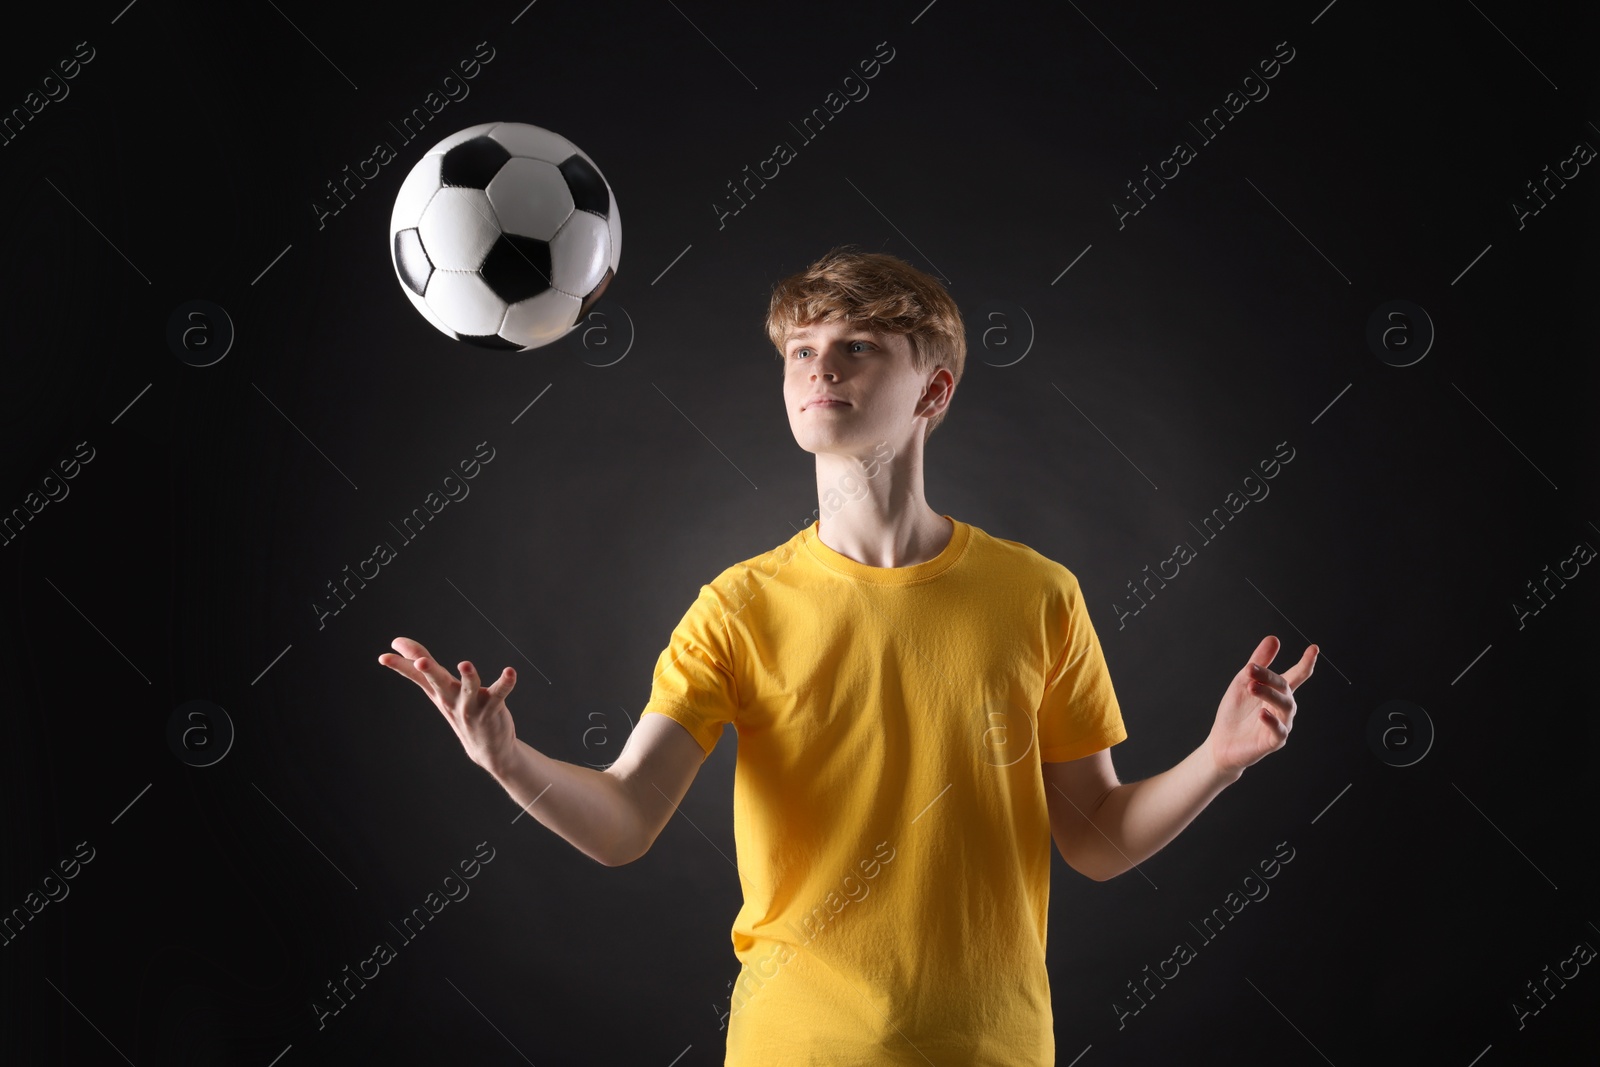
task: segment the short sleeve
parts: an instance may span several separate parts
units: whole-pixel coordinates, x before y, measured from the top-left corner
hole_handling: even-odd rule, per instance
[[[1055,624],[1047,628],[1050,633],[1064,635],[1064,645],[1052,666],[1037,716],[1041,761],[1060,762],[1085,757],[1126,739],[1127,735],[1103,651],[1087,611],[1077,579],[1068,572],[1062,588],[1054,598]]]
[[[733,651],[724,620],[725,614],[720,598],[709,586],[703,586],[672,633],[668,644],[658,657],[648,703],[641,714],[660,713],[685,726],[708,756],[720,738],[724,724],[734,721],[739,703],[733,671]]]

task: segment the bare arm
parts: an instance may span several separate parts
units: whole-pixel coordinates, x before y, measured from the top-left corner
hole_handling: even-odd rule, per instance
[[[605,772],[617,781],[633,812],[633,838],[624,854],[626,863],[638,858],[649,850],[687,792],[708,754],[684,726],[664,714],[644,714],[634,729],[618,758]]]
[[[1226,786],[1237,780],[1246,768],[1286,744],[1297,706],[1293,693],[1311,674],[1319,648],[1311,644],[1298,662],[1282,676],[1268,669],[1280,646],[1276,637],[1267,636],[1225,690],[1212,730],[1202,745],[1169,770],[1135,783],[1119,783],[1108,749],[1077,760],[1042,764],[1053,838],[1066,863],[1090,878],[1103,881],[1132,869],[1173,840]]]
[[[1131,783],[1119,783],[1107,749],[1078,760],[1043,764],[1052,833],[1061,857],[1076,871],[1101,882],[1134,868],[1174,839],[1239,774],[1220,772],[1204,744],[1178,764],[1157,776]]]
[[[630,850],[637,835],[637,812],[618,780],[606,771],[566,762],[547,756],[521,740],[513,739],[511,746],[484,767],[525,812],[585,854],[605,866],[617,866],[636,858]]]
[[[378,660],[419,685],[449,722],[470,757],[493,776],[523,810],[591,858],[610,867],[634,861],[647,851],[693,780],[706,754],[685,728],[663,715],[646,715],[633,732],[614,765],[603,771],[554,759],[517,739],[505,698],[515,684],[515,673],[508,667],[493,684],[483,688],[470,661],[459,663],[459,681],[435,661],[418,642],[397,637],[392,646],[401,654],[385,653]]]
[[[608,866],[620,866],[642,857],[650,848],[690,786],[706,755],[685,727],[663,715],[643,715],[618,758],[608,769],[600,770],[552,759],[521,741],[487,769],[525,811],[592,858]]]

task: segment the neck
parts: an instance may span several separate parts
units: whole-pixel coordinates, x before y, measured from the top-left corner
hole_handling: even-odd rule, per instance
[[[922,440],[918,440],[897,452],[884,445],[860,457],[830,453],[817,453],[816,462],[819,507],[818,537],[828,548],[865,565],[879,567],[906,567],[937,557],[949,542],[954,529],[951,521],[930,507],[924,497]]]

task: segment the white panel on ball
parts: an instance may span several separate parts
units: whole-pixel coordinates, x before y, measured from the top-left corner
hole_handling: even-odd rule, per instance
[[[426,297],[431,309],[456,333],[470,335],[491,335],[497,333],[507,307],[476,272],[435,271],[430,279]]]
[[[564,177],[555,164],[538,159],[514,158],[504,164],[489,184],[486,193],[504,231],[549,242],[572,213],[574,202]]]
[[[557,340],[569,332],[576,323],[581,302],[577,297],[552,289],[512,305],[507,311],[500,334],[504,338],[527,347],[538,347]]]
[[[551,241],[552,276],[551,285],[561,291],[583,297],[599,283],[610,262],[609,234],[606,222],[590,212],[576,211]]]
[[[429,203],[418,225],[424,249],[435,267],[442,270],[473,271],[479,268],[500,232],[493,208],[482,190],[446,186]]]
[[[581,154],[575,145],[562,136],[544,128],[521,123],[502,123],[491,135],[492,139],[498,142],[514,156],[544,160],[554,164],[559,164],[574,153]]]
[[[449,336],[454,336],[454,332],[432,309],[424,298],[418,296],[407,286],[402,283],[401,288],[414,307],[432,324],[442,332]]]
[[[614,273],[619,269],[621,241],[620,209],[613,191],[611,199],[611,204],[607,222],[609,234],[610,260],[610,266]]]
[[[428,203],[440,188],[440,156],[429,154],[417,163],[406,177],[397,195],[391,218],[391,232],[417,226]]]

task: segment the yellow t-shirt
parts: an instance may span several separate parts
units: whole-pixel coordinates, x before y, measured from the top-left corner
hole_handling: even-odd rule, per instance
[[[744,902],[732,925],[732,944],[740,965],[728,1016],[726,1067],[847,1067],[858,1064],[1048,1067],[1054,1063],[1053,1019],[1045,958],[1052,837],[1040,764],[1088,756],[1127,737],[1110,676],[1074,574],[1030,548],[953,519],[952,539],[937,557],[909,567],[879,568],[853,561],[819,541],[817,521],[778,548],[728,568],[700,590],[659,658],[646,713],[662,713],[686,727],[709,755],[729,721],[738,733],[733,805],[737,862]]]

